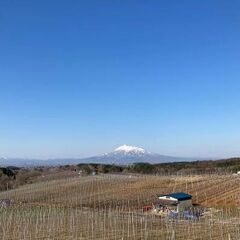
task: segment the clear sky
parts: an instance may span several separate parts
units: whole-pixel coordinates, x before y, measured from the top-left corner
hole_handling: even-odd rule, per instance
[[[135,0],[131,1],[115,0],[102,1],[96,0],[50,0],[0,0],[0,156],[44,158],[63,157],[82,157],[110,151],[119,145],[126,144],[140,146],[157,153],[179,156],[220,157],[240,155],[240,2],[236,0],[209,0],[195,1],[191,0],[149,1]]]

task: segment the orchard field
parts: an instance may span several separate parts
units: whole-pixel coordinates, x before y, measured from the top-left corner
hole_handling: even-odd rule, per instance
[[[92,239],[130,239],[167,239],[171,240],[178,239],[217,239],[236,239],[240,239],[240,177],[231,175],[203,175],[181,176],[177,175],[165,176],[131,175],[106,174],[95,176],[69,176],[59,179],[47,180],[25,185],[13,190],[5,191],[0,193],[0,199],[10,199],[14,202],[10,207],[0,209],[0,234],[2,240],[19,239]],[[206,213],[198,220],[169,219],[142,212],[142,206],[154,203],[158,194],[182,191],[192,194],[194,203],[206,208]]]

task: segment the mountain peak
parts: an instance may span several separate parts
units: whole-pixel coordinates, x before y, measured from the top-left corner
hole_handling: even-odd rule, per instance
[[[118,152],[133,153],[141,153],[143,154],[147,152],[142,148],[137,147],[133,146],[125,145],[123,145],[119,147],[114,150],[114,152]]]

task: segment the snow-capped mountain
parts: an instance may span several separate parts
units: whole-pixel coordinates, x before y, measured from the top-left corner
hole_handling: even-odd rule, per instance
[[[103,155],[96,156],[84,159],[81,159],[81,162],[103,163],[118,164],[131,164],[137,162],[162,163],[163,162],[187,161],[189,161],[189,159],[180,158],[176,157],[162,155],[154,153],[149,152],[142,148],[133,146],[125,145],[124,145],[117,148],[112,152],[103,154]]]

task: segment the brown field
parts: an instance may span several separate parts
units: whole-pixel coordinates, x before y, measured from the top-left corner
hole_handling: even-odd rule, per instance
[[[11,239],[84,239],[166,239],[172,240],[177,239],[217,239],[240,239],[240,177],[229,175],[176,176],[116,175],[87,176],[83,177],[68,175],[60,179],[45,180],[0,193],[0,199],[12,199],[15,204],[5,209],[0,209],[0,235],[2,240]],[[184,191],[192,194],[194,203],[208,208],[207,214],[199,220],[173,220],[142,213],[142,205],[154,203],[158,194],[167,193],[176,191]]]

